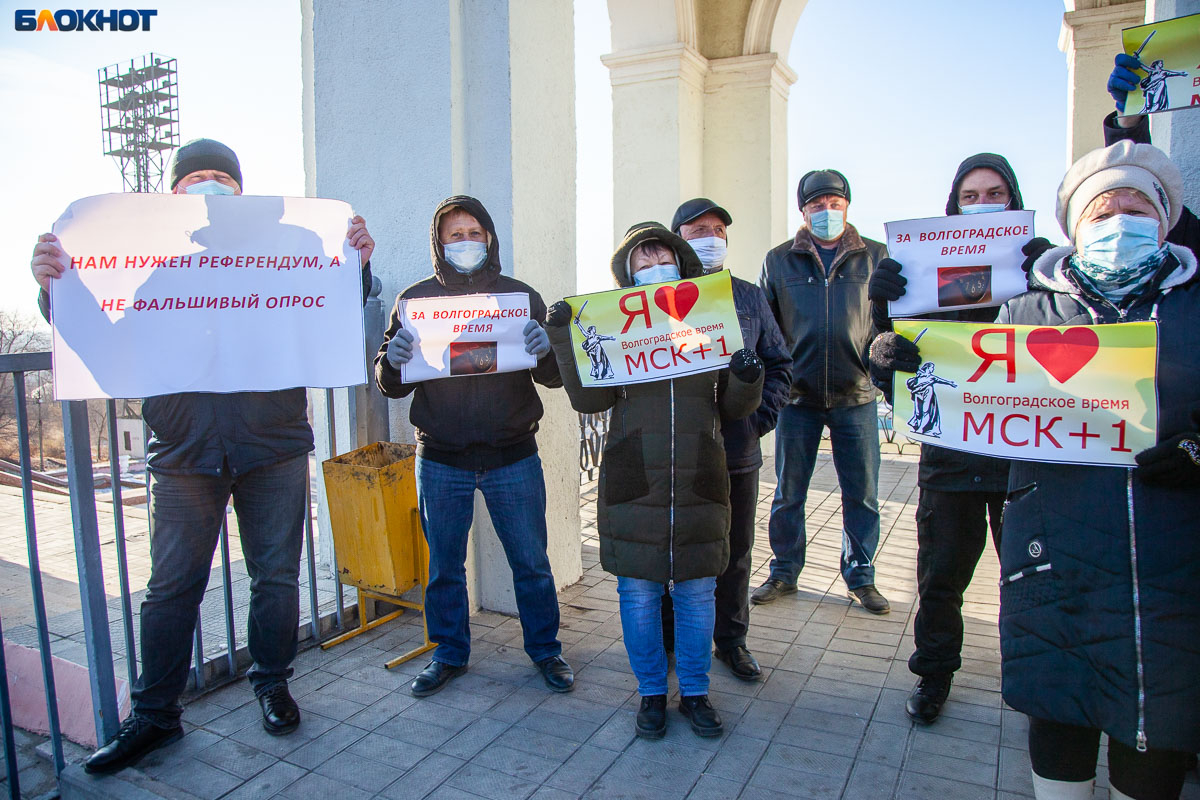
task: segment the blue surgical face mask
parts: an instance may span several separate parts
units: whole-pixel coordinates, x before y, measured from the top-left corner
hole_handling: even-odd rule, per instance
[[[978,203],[959,207],[961,214],[968,215],[997,212],[1006,210],[1008,207],[1008,203]]]
[[[487,243],[468,240],[444,244],[443,248],[446,260],[458,271],[465,274],[473,272],[483,266],[487,257]]]
[[[184,193],[191,195],[234,195],[236,191],[234,188],[215,180],[208,180],[192,184],[184,188]]]
[[[719,271],[723,265],[727,250],[727,243],[725,239],[713,236],[688,240],[688,242],[702,263],[705,273],[709,273]]]
[[[832,241],[838,239],[842,234],[844,230],[845,212],[841,210],[831,209],[811,213],[809,217],[809,223],[812,234],[823,241]]]
[[[680,276],[678,268],[675,264],[659,264],[647,267],[636,272],[633,276],[633,283],[638,286],[679,280]]]
[[[1159,219],[1152,217],[1138,217],[1120,214],[1093,224],[1080,226],[1076,238],[1076,246],[1082,271],[1092,277],[1104,280],[1117,280],[1142,267],[1145,263],[1158,256],[1163,248],[1159,241]]]

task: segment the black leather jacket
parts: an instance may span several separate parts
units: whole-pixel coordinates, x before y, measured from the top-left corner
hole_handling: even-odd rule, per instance
[[[876,391],[868,377],[868,350],[873,337],[870,304],[867,294],[867,282],[878,261],[888,256],[885,244],[861,237],[852,225],[847,224],[828,276],[807,228],[801,228],[794,239],[772,249],[765,257],[759,282],[784,336],[792,361],[792,384],[788,403],[819,408],[850,407],[875,401]]]

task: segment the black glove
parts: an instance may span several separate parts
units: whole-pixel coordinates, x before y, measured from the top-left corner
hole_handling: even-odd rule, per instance
[[[915,343],[893,332],[886,332],[877,336],[872,342],[869,353],[870,365],[880,370],[910,372],[914,372],[921,363],[921,358],[919,348]]]
[[[1022,253],[1027,256],[1021,266],[1024,273],[1028,276],[1035,262],[1047,251],[1054,246],[1044,237],[1036,237],[1022,246]]]
[[[745,383],[752,384],[756,382],[762,373],[764,368],[763,362],[752,349],[743,348],[733,354],[729,367],[733,375]]]
[[[1136,473],[1143,483],[1165,487],[1180,488],[1190,486],[1200,486],[1200,433],[1193,431],[1177,435],[1139,453],[1135,457],[1138,467]],[[1200,413],[1193,413],[1193,419],[1200,422]]]
[[[906,293],[905,287],[908,281],[900,274],[902,267],[898,262],[890,258],[885,258],[879,261],[868,282],[868,297],[872,302],[881,303],[897,300]]]
[[[548,309],[545,322],[547,326],[556,327],[562,327],[567,325],[571,318],[571,306],[565,301],[558,301]]]

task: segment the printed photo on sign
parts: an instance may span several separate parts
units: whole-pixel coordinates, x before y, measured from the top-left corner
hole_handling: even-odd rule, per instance
[[[314,198],[127,193],[90,197],[73,202],[52,228],[65,254],[63,276],[50,284],[55,394],[58,399],[127,398],[195,391],[263,391],[295,387],[337,387],[365,383],[360,255],[345,240],[353,210],[344,202]]]
[[[1002,211],[971,215],[958,215],[885,223],[889,255],[901,265],[901,274],[906,278],[905,295],[889,304],[889,314],[894,318],[951,310],[995,306],[1027,290],[1027,280],[1021,265],[1026,257],[1020,250],[1033,236],[1034,211]]]
[[[1200,13],[1123,29],[1122,34],[1123,51],[1138,62],[1136,73],[1140,78],[1137,88],[1127,94],[1124,115],[1150,114],[1190,107],[1200,107]]]
[[[566,298],[572,309],[571,334],[577,368],[582,385],[619,385],[653,381],[726,367],[733,353],[742,348],[741,332],[734,306],[730,274],[724,271],[697,278]]]
[[[414,335],[414,354],[412,359],[401,367],[402,379],[406,382],[517,371],[532,368],[538,360],[525,351],[523,331],[530,318],[528,293],[512,293],[461,295],[408,299],[400,302],[403,326]]]
[[[895,320],[895,331],[918,345],[922,362],[915,373],[895,373],[893,401],[897,428],[911,440],[956,450],[1023,460],[1116,466],[1133,466],[1135,454],[1157,442],[1156,344],[1156,322],[1142,322],[1095,326],[1045,327],[920,320]]]

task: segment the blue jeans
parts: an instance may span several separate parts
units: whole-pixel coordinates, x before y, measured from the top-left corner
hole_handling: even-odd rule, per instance
[[[220,475],[153,475],[149,510],[154,524],[151,542],[151,575],[140,613],[142,671],[132,693],[133,711],[164,727],[176,724],[181,712],[178,699],[186,684],[192,656],[193,635],[228,502],[232,495],[246,568],[251,579],[247,646],[254,662],[247,676],[257,694],[292,675],[290,664],[296,653],[299,616],[299,568],[305,518],[308,455],[261,467],[234,478],[225,468]]]
[[[666,585],[642,579],[618,577],[618,589],[623,638],[632,670],[638,680],[640,696],[666,695],[668,690],[667,678],[668,664],[663,642],[661,608]],[[681,697],[708,695],[712,639],[715,620],[715,576],[674,583],[673,593],[676,669]]]
[[[430,581],[425,594],[425,614],[430,640],[438,645],[433,659],[457,667],[468,663],[470,652],[469,611],[465,572],[468,534],[472,523],[476,488],[482,493],[494,527],[512,571],[515,595],[523,632],[525,653],[535,662],[561,654],[561,643],[557,640],[559,613],[555,584],[547,555],[546,494],[540,458],[536,454],[509,465],[492,470],[474,471],[453,467],[418,456],[416,460],[416,478],[420,515],[430,553]]]
[[[880,529],[877,495],[880,454],[877,429],[876,404],[872,402],[858,406],[823,409],[787,404],[781,411],[776,429],[775,468],[778,482],[769,520],[769,538],[773,553],[770,578],[795,584],[804,565],[806,544],[805,503],[824,426],[830,429],[833,460],[842,495],[843,527],[841,571],[848,587],[854,589],[875,583],[873,559],[878,545]]]

